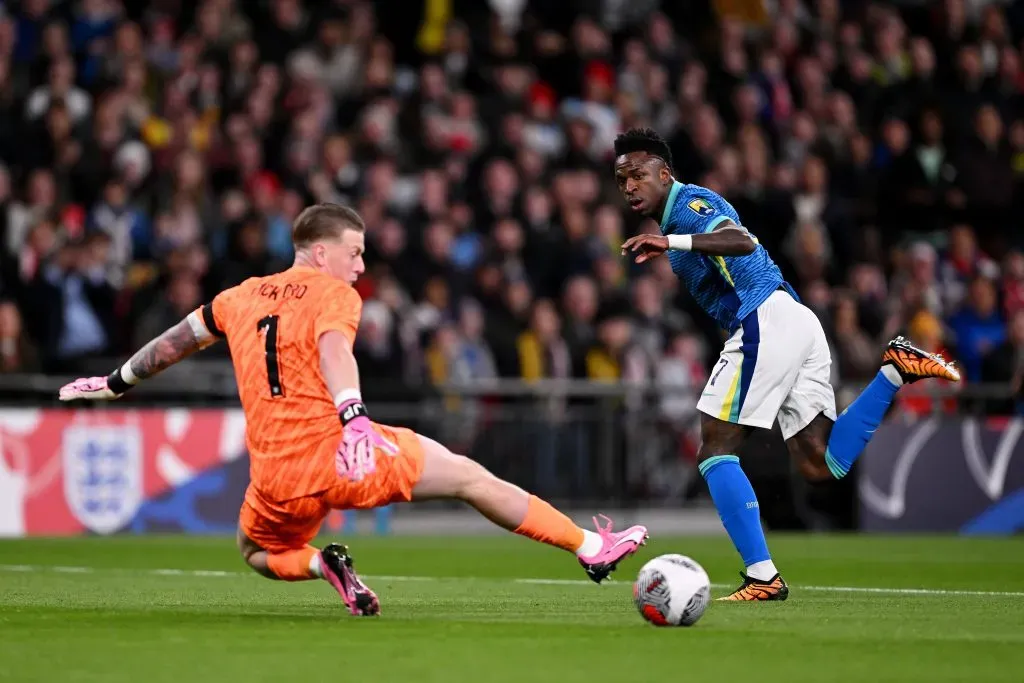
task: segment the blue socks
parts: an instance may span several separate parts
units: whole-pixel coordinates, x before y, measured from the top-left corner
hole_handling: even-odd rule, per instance
[[[825,455],[826,463],[833,476],[837,479],[844,477],[865,448],[884,416],[902,382],[887,375],[886,370],[892,368],[884,367],[850,406],[839,416],[833,427]]]
[[[775,573],[761,523],[758,502],[750,482],[740,466],[738,457],[734,455],[717,455],[699,463],[699,470],[707,483],[713,500],[725,529],[748,569],[748,575],[767,581]],[[882,368],[874,379],[836,421],[833,427],[825,455],[826,462],[833,476],[838,479],[846,475],[875,432],[902,383],[894,369],[888,366]],[[761,576],[756,576],[752,569],[756,570]]]
[[[758,503],[750,482],[740,466],[738,457],[734,455],[712,456],[699,464],[699,469],[707,483],[713,500],[726,531],[747,567],[770,560],[770,556],[761,523]]]

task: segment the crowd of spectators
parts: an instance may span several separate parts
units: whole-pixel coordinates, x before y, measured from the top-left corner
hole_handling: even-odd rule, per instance
[[[357,347],[364,382],[437,383],[495,377],[566,377],[701,385],[722,339],[680,286],[665,259],[637,267],[618,254],[624,237],[657,227],[627,214],[611,179],[611,141],[628,126],[652,126],[670,141],[679,179],[708,186],[728,198],[829,332],[836,381],[861,383],[875,373],[882,343],[899,331],[960,361],[970,382],[996,382],[1020,392],[1024,375],[1024,191],[1024,17],[1016,6],[980,0],[893,3],[787,0],[707,3],[602,0],[547,1],[157,0],[150,2],[24,0],[0,13],[0,362],[3,371],[76,372],[89,360],[127,353],[224,288],[290,264],[290,221],[308,202],[335,201],[356,206],[368,225],[368,272],[358,286],[366,302]],[[931,411],[931,398],[905,391],[907,410]],[[666,400],[666,416],[688,408]]]

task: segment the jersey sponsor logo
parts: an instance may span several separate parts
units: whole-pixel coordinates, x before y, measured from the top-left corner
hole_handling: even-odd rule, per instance
[[[708,217],[716,213],[716,210],[706,201],[699,198],[695,198],[688,203],[687,207],[702,217]]]

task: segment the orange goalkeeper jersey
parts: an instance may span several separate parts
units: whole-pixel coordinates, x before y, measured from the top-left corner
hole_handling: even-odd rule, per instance
[[[333,459],[343,432],[336,410],[319,368],[318,338],[326,331],[339,330],[353,343],[359,323],[363,301],[350,285],[307,267],[293,267],[281,273],[249,280],[222,292],[200,309],[204,323],[212,334],[227,338],[246,421],[246,441],[250,457],[251,483],[265,498],[282,501],[323,491],[338,482]]]

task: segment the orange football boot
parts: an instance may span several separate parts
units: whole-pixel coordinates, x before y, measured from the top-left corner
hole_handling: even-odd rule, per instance
[[[889,342],[883,357],[883,365],[889,364],[895,368],[903,379],[906,385],[919,380],[934,377],[954,382],[960,381],[960,374],[952,362],[948,361],[938,354],[931,354],[917,348],[901,335]]]

